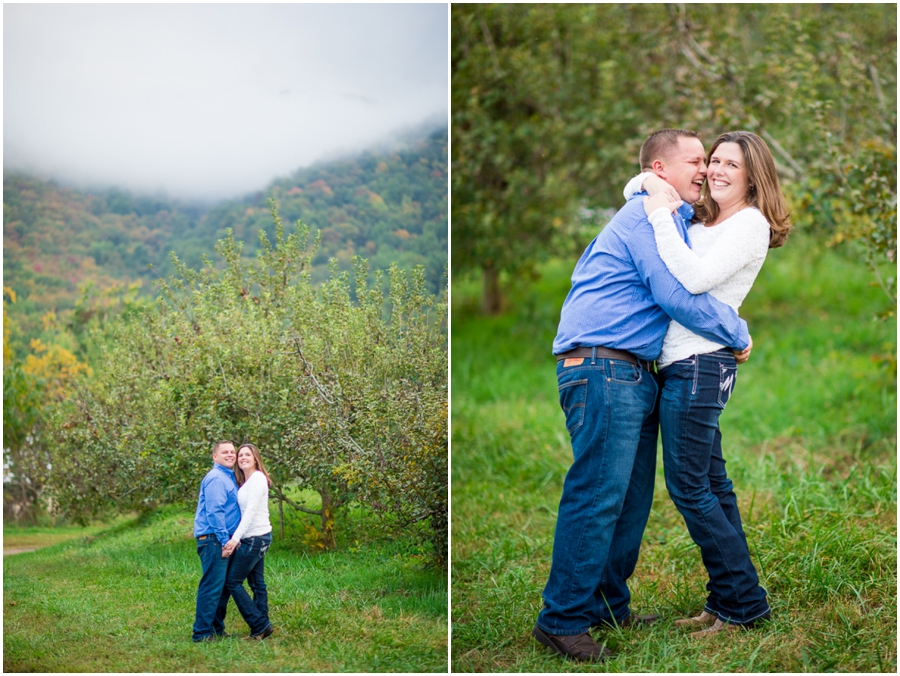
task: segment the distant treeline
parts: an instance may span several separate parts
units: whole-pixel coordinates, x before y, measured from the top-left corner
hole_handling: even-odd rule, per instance
[[[79,191],[21,173],[4,173],[4,284],[17,294],[17,302],[6,310],[16,316],[23,339],[40,334],[42,317],[50,310],[60,313],[73,307],[84,282],[92,282],[99,288],[142,281],[144,290],[152,292],[150,281],[174,273],[168,254],[172,250],[191,267],[200,267],[202,254],[209,253],[230,227],[245,244],[244,255],[256,254],[259,230],[271,230],[272,222],[266,202],[270,198],[277,200],[282,217],[288,225],[301,218],[314,232],[321,231],[321,244],[314,262],[313,281],[326,279],[329,259],[336,258],[342,268],[349,269],[352,256],[360,255],[370,260],[370,269],[386,269],[394,261],[403,268],[425,265],[428,290],[437,293],[447,264],[448,136],[446,128],[429,133],[419,133],[401,142],[393,151],[370,151],[349,159],[319,163],[272,182],[263,192],[205,207],[173,199],[137,195],[115,187],[101,191]]]

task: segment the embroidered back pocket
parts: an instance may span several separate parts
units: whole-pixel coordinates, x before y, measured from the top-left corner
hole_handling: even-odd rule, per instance
[[[725,364],[720,363],[720,376],[717,403],[724,409],[729,400],[735,384],[737,371],[737,365]]]

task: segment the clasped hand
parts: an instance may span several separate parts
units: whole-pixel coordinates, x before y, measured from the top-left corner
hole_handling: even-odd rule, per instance
[[[658,176],[654,175],[650,175],[644,179],[642,187],[651,197],[644,200],[645,213],[649,216],[654,210],[664,207],[673,212],[681,206],[682,201],[678,193],[674,187]]]
[[[231,539],[222,549],[222,557],[225,558],[229,557],[240,545],[240,541],[236,542]]]
[[[660,208],[665,208],[674,213],[682,204],[682,199],[673,198],[668,192],[661,192],[649,197],[644,197],[644,209],[647,217],[656,210]]]

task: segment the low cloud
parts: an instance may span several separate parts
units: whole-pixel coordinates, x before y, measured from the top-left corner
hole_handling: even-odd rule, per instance
[[[32,172],[77,185],[116,185],[140,192],[164,192],[172,196],[207,200],[231,197],[262,188],[271,180],[326,156],[366,147],[403,127],[448,116],[447,5],[132,5],[8,4],[4,6],[4,167]]]

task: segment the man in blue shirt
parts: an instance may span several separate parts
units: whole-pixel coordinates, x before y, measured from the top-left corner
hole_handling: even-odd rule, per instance
[[[641,199],[630,199],[592,242],[577,263],[554,343],[560,399],[571,438],[574,460],[565,479],[555,534],[551,572],[543,594],[544,604],[532,633],[539,642],[575,659],[599,661],[612,654],[590,637],[589,628],[649,624],[659,617],[632,615],[627,580],[633,573],[652,501],[658,434],[658,386],[652,363],[659,355],[670,319],[735,350],[738,361],[747,361],[752,343],[745,323],[732,308],[707,294],[692,295],[672,276],[659,256],[652,227],[645,215]],[[706,174],[705,151],[696,133],[682,130],[662,130],[651,135],[641,147],[641,170],[654,172],[673,187],[684,204],[672,215],[687,242],[687,229]]]
[[[238,489],[232,468],[236,460],[235,448],[232,442],[217,442],[212,450],[213,467],[202,480],[194,524],[194,533],[202,567],[202,575],[198,588],[195,619],[192,638],[194,642],[215,640],[225,636],[224,621],[229,595],[224,585],[230,560],[223,551],[223,546],[227,544],[239,525],[241,516],[237,500]]]

